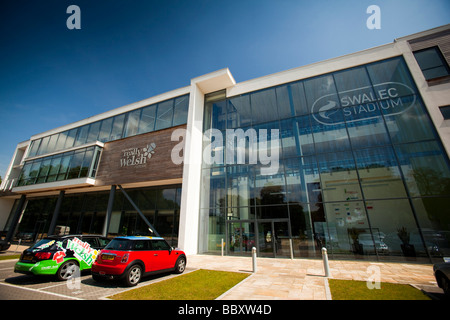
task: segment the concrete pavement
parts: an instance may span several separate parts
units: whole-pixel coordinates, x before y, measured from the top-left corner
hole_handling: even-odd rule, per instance
[[[332,300],[327,279],[324,275],[323,260],[257,258],[257,272],[218,298],[222,300]],[[386,282],[413,285],[419,288],[425,287],[440,292],[433,275],[432,265],[355,261],[333,261],[329,261],[331,279],[335,279],[369,281],[378,279],[382,282]],[[248,257],[213,256],[207,255],[193,255],[188,257],[188,267],[195,268],[241,272],[252,272],[252,258]]]

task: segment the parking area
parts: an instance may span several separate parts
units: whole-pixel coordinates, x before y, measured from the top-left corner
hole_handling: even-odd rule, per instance
[[[14,266],[17,260],[0,261],[0,300],[97,300],[105,299],[106,297],[131,289],[124,286],[119,282],[115,281],[110,281],[98,283],[93,280],[89,272],[82,273],[80,277],[75,280],[61,282],[52,277],[44,276],[40,276],[22,275],[14,272]],[[146,277],[137,287],[143,286],[174,277],[179,275],[169,273]],[[186,273],[194,270],[187,268]]]

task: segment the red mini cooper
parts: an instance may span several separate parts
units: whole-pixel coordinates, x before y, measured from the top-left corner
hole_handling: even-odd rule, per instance
[[[138,284],[143,276],[156,273],[171,272],[180,273],[184,272],[187,260],[185,253],[181,250],[170,247],[164,239],[159,237],[129,236],[114,238],[97,256],[96,260],[93,264],[91,270],[92,276],[95,281],[101,281],[107,279],[123,279],[126,286],[134,286]]]

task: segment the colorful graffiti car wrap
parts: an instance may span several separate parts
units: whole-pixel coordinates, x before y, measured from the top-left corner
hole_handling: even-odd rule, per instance
[[[48,239],[43,240],[31,248],[24,251],[15,266],[15,272],[30,274],[52,275],[57,273],[59,268],[68,260],[76,260],[78,265],[79,265],[80,271],[90,269],[100,250],[92,247],[89,243],[77,237],[71,237],[52,240]]]

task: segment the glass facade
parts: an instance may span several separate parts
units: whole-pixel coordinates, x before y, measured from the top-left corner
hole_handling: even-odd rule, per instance
[[[389,59],[233,97],[211,101],[205,100],[204,125],[204,159],[222,157],[225,161],[204,161],[202,173],[199,253],[220,253],[223,239],[227,255],[250,255],[251,247],[255,246],[260,256],[283,257],[320,257],[322,247],[326,247],[331,258],[366,258],[372,260],[401,260],[422,261],[450,255],[450,171],[449,160],[443,148],[409,71],[402,57]],[[230,141],[208,135],[213,128],[226,137],[227,130],[240,129],[247,133],[250,128],[272,132],[276,129],[280,135],[268,135],[267,140],[279,155],[278,173],[262,176],[261,171],[265,164],[251,162],[252,145],[259,142],[261,137],[244,136],[245,142],[237,145],[245,150],[245,163],[227,155]],[[278,136],[279,144],[273,143]]]
[[[19,177],[17,186],[22,186],[73,179],[80,178],[94,178],[96,173],[98,163],[101,152],[101,148],[97,146],[91,146],[93,147],[81,148],[81,149],[41,158],[29,161],[26,161]]]
[[[159,234],[167,240],[170,245],[177,246],[181,196],[181,186],[154,187],[125,190],[150,223],[155,227]],[[105,221],[110,191],[77,194],[66,194],[63,199],[56,224],[71,234],[102,234]],[[33,198],[28,200],[22,216],[19,223],[16,238],[33,242],[45,236],[49,228],[54,212],[58,196],[40,198]],[[120,191],[116,190],[111,218],[107,237],[112,237],[124,235],[151,235],[146,224]],[[12,213],[16,210],[14,205]]]
[[[163,129],[187,123],[189,95],[185,95],[179,97],[144,107],[122,114],[62,132],[58,133],[32,141],[28,155],[28,157],[32,157],[39,156],[95,142],[95,141],[106,142]]]

